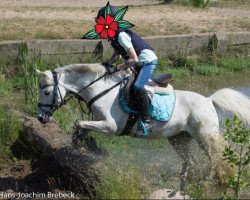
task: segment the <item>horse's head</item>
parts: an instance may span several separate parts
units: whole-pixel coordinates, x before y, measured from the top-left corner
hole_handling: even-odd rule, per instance
[[[63,100],[66,94],[66,91],[64,87],[59,84],[59,75],[57,72],[53,72],[49,70],[44,72],[39,71],[37,70],[38,74],[40,75],[41,79],[39,86],[39,97],[38,108],[39,106],[38,115],[38,119],[41,123],[45,124],[49,122],[50,118],[55,110],[61,106],[63,102]]]

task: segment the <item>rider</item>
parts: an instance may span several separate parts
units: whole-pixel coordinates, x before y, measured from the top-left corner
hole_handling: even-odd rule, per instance
[[[124,63],[117,66],[118,70],[123,70],[133,65],[137,65],[139,70],[139,74],[133,86],[133,90],[139,102],[139,107],[141,115],[141,120],[143,123],[144,127],[138,125],[138,131],[140,135],[144,133],[144,128],[148,131],[150,132],[152,128],[152,124],[150,119],[149,108],[149,99],[146,91],[144,88],[144,86],[148,81],[156,68],[158,64],[158,59],[154,52],[153,48],[140,37],[132,31],[130,29],[126,29],[118,28],[116,35],[112,38],[108,38],[109,41],[114,50],[113,54],[109,60],[103,63],[105,65],[111,65],[121,58],[121,55],[125,59]],[[98,19],[100,16],[105,17],[105,6],[99,10],[97,17]],[[111,15],[115,17],[115,14],[119,9],[114,6],[110,6]]]

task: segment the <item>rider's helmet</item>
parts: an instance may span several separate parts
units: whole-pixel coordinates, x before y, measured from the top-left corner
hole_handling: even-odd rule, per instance
[[[101,16],[105,18],[105,10],[106,6],[104,7],[99,10],[96,18],[99,18]],[[109,5],[110,7],[111,14],[113,17],[118,10],[119,10],[117,7]]]
[[[95,39],[99,36],[103,39],[115,39],[115,37],[120,30],[130,28],[134,26],[133,24],[127,21],[123,20],[122,19],[124,15],[128,8],[128,6],[125,7],[119,10],[117,7],[109,5],[108,1],[107,5],[99,10],[95,20],[96,22],[95,28],[87,32],[82,38],[83,39]]]

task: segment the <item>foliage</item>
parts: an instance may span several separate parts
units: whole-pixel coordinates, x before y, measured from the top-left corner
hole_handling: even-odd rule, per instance
[[[227,72],[227,70],[223,68],[219,68],[215,66],[211,65],[204,64],[203,66],[198,66],[195,70],[196,73],[202,75],[207,76],[218,75],[223,74]]]
[[[195,70],[197,64],[194,59],[190,58],[188,58],[186,54],[182,52],[179,53],[175,55],[171,55],[169,58],[172,63],[171,62],[171,67],[174,68],[183,68],[193,71]]]
[[[0,166],[1,168],[1,164],[5,164],[5,163],[13,161],[17,161],[17,159],[31,159],[35,157],[36,152],[34,148],[29,144],[23,131],[23,128],[21,124],[16,115],[12,112],[10,107],[6,105],[2,104],[0,104]]]
[[[210,3],[210,0],[176,0],[176,3],[180,5],[190,5],[197,8],[203,8],[207,7]]]
[[[41,54],[40,53],[36,55],[34,54],[32,58],[30,60],[28,53],[28,49],[26,44],[23,44],[19,46],[19,52],[18,54],[19,60],[21,67],[19,73],[17,84],[17,88],[24,89],[25,97],[26,112],[30,114],[34,114],[34,111],[37,104],[37,100],[38,92],[37,94],[38,88],[38,78],[37,74],[36,69],[42,70],[42,71],[46,69],[45,64],[41,58]]]
[[[0,72],[0,97],[4,97],[4,96],[8,95],[11,90],[12,86],[12,82],[11,84],[10,80],[6,79],[5,75],[1,73],[1,70]]]
[[[218,47],[218,39],[216,35],[217,34],[213,34],[213,35],[209,41],[208,44],[209,51],[212,53],[215,53]]]
[[[190,2],[192,6],[200,8],[204,8],[209,5],[210,0],[189,0],[189,2]]]
[[[226,147],[223,153],[223,157],[227,160],[231,167],[237,168],[237,172],[235,173],[234,177],[230,177],[228,180],[228,185],[233,191],[234,192],[224,194],[224,198],[237,199],[238,199],[241,191],[246,187],[247,183],[247,179],[249,176],[248,169],[250,161],[250,129],[248,129],[243,126],[243,122],[239,120],[237,116],[234,116],[233,123],[233,125],[228,118],[225,122],[226,127],[225,134],[225,138],[233,143],[234,144],[227,147]]]
[[[199,184],[188,184],[186,189],[185,190],[185,191],[188,195],[194,199],[204,199],[204,192],[202,188]]]
[[[2,161],[7,159],[5,158],[11,157],[11,145],[15,142],[18,137],[19,133],[22,129],[22,127],[20,123],[17,119],[9,110],[8,106],[0,104],[0,163],[4,163],[4,161]]]
[[[250,58],[248,57],[229,57],[225,58],[226,57],[222,58],[218,61],[218,67],[223,68],[229,71],[240,71],[244,70],[248,68],[250,68]]]
[[[250,68],[250,61],[249,57],[245,56],[236,56],[232,54],[229,54],[222,57],[218,56],[215,52],[212,52],[206,53],[197,58],[188,56],[184,53],[182,52],[180,53],[174,54],[169,57],[169,62],[166,62],[166,59],[167,58],[160,58],[159,61],[159,67],[161,71],[170,71],[174,69],[180,70],[186,70],[186,75],[190,74],[188,72],[200,75],[211,76],[215,75],[224,74],[236,71],[242,71],[246,69]],[[168,66],[170,69],[167,69],[166,66]],[[162,63],[165,67],[166,68],[163,68]],[[161,60],[164,59],[165,61]]]

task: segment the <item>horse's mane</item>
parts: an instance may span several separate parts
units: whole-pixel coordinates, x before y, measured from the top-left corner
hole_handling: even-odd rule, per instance
[[[99,76],[103,75],[106,71],[105,67],[99,63],[96,63],[92,64],[72,64],[61,67],[56,69],[57,72],[75,73],[82,74],[87,74],[85,73],[91,74],[95,76]],[[127,71],[123,71],[119,73],[114,74],[116,75],[111,77],[114,78],[116,78],[121,79],[118,77],[123,77],[127,75],[128,75]],[[105,81],[107,77],[105,77],[104,79]]]
[[[105,69],[104,66],[99,63],[94,63],[96,64],[73,64],[64,66],[60,68],[58,68],[55,70],[59,72],[63,71],[67,73],[77,73],[82,74],[89,73],[101,75],[105,73]]]

